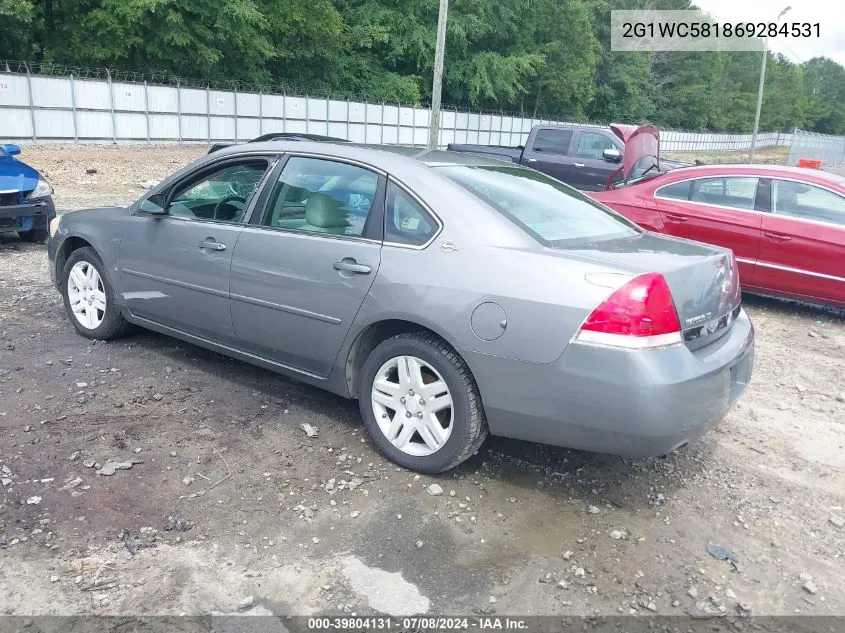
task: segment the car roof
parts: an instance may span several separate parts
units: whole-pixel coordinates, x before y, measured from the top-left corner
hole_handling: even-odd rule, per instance
[[[388,171],[398,161],[431,167],[448,166],[511,166],[515,168],[522,168],[510,162],[480,155],[403,145],[383,145],[352,143],[346,142],[340,143],[278,140],[227,146],[214,154],[217,155],[241,153],[247,150],[251,153],[259,151],[277,152],[281,151],[304,152],[359,160]]]
[[[282,140],[303,140],[344,143],[348,141],[342,138],[308,133],[280,132],[275,132],[262,135],[251,140],[250,143],[258,143],[267,141]]]
[[[845,177],[821,170],[781,165],[753,164],[713,164],[679,167],[665,173],[673,178],[702,176],[701,177],[724,175],[745,175],[778,178],[776,177],[798,179],[820,183],[835,184],[841,185],[845,184]]]

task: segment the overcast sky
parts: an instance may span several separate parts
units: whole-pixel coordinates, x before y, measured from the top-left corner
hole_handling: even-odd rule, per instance
[[[821,38],[789,38],[777,37],[769,40],[770,51],[781,53],[798,63],[805,61],[817,56],[824,56],[832,59],[845,66],[845,1],[841,0],[693,0],[695,5],[709,13],[720,22],[728,21],[733,22],[768,22],[776,20],[781,10],[788,6],[793,7],[781,20],[787,22],[799,22],[820,23]]]

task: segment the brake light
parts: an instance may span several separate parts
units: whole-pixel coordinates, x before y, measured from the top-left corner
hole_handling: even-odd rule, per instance
[[[659,347],[681,343],[682,339],[679,319],[670,290],[663,276],[658,273],[647,273],[639,276],[627,282],[596,308],[585,321],[576,337],[577,342],[640,349]]]

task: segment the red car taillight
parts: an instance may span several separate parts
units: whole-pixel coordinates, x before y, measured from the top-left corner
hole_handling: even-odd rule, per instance
[[[647,273],[639,276],[629,281],[616,291],[593,311],[581,327],[575,340],[585,343],[640,349],[666,346],[682,342],[680,323],[670,290],[663,276],[658,273]]]

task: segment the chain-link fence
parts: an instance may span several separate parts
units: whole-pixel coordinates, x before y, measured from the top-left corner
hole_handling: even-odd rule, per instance
[[[835,167],[845,165],[845,137],[839,136],[833,136],[804,131],[796,128],[793,132],[790,147],[790,151],[787,164],[793,165],[817,166],[823,168]]]
[[[423,145],[427,140],[430,111],[426,105],[360,101],[328,94],[305,94],[284,84],[258,86],[236,81],[213,82],[182,78],[160,71],[121,71],[50,64],[0,61],[0,140],[20,142],[199,142],[203,143],[245,141],[270,132],[308,133],[340,137],[354,142]],[[534,125],[573,123],[541,117],[525,117],[518,113],[470,111],[447,107],[441,111],[440,146],[455,143],[502,145],[522,145]],[[722,134],[661,130],[662,152],[704,152],[709,160],[731,159],[750,148],[751,134]],[[759,134],[756,147],[789,146],[792,135],[774,132]]]

